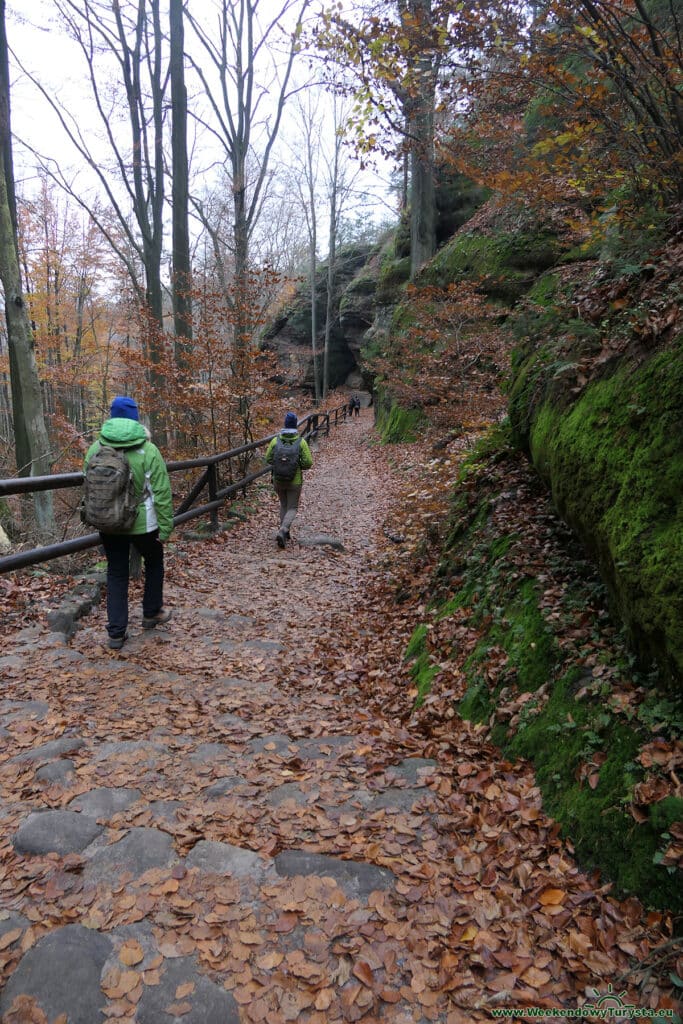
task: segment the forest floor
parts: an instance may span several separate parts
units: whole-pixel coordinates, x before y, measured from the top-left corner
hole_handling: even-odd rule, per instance
[[[418,710],[404,651],[421,611],[409,584],[418,570],[415,556],[433,521],[443,517],[459,459],[472,439],[453,440],[435,462],[427,445],[377,446],[369,410],[317,444],[290,545],[276,547],[277,504],[268,485],[255,490],[253,514],[210,540],[194,541],[180,530],[168,549],[166,598],[173,620],[152,632],[140,629],[140,584],[132,585],[130,638],[120,653],[107,650],[104,606],[95,608],[68,643],[45,627],[42,598],[22,618],[7,605],[12,631],[3,633],[0,777],[0,1014],[3,1024],[90,1024],[107,1019],[153,1024],[279,1024],[286,1021],[468,1024],[512,1015],[511,1008],[559,1008],[544,1019],[563,1020],[580,1005],[632,1008],[671,1020],[674,1008],[656,968],[670,936],[666,915],[647,913],[636,899],[617,900],[598,877],[581,872],[554,822],[545,815],[530,767],[505,762],[480,729],[458,719],[445,681]]]

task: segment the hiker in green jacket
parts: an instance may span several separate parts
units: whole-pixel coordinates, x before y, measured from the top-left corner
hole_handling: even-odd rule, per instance
[[[109,419],[102,426],[98,440],[92,444],[85,456],[84,469],[101,443],[126,452],[139,501],[135,520],[130,528],[112,533],[99,532],[107,559],[107,603],[109,648],[120,649],[127,638],[130,543],[138,550],[144,562],[144,587],[142,607],[142,627],[149,630],[171,619],[171,611],[163,607],[164,557],[163,543],[170,536],[173,526],[172,496],[169,475],[159,449],[151,442],[149,431],[140,421],[136,401],[128,396],[117,396],[112,402]]]
[[[276,535],[276,540],[279,547],[283,549],[290,538],[290,528],[297,513],[303,480],[303,471],[312,467],[313,462],[308,443],[298,434],[298,419],[295,413],[289,412],[285,415],[284,428],[271,440],[265,455],[266,462],[273,466],[273,485],[280,502],[280,527]]]

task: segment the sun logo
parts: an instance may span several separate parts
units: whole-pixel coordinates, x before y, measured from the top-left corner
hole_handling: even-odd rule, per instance
[[[582,1010],[587,1013],[609,1010],[617,1011],[628,1011],[636,1009],[635,1004],[624,1003],[623,998],[627,994],[625,989],[620,993],[614,993],[612,984],[609,984],[606,993],[598,997],[594,1003],[587,1003],[582,1006]],[[619,1015],[617,1013],[609,1014],[610,1017]],[[625,1016],[631,1016],[627,1012]]]

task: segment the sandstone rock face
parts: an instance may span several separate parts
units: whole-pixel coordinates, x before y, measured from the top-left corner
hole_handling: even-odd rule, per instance
[[[360,353],[364,336],[374,322],[377,273],[374,258],[378,249],[368,246],[355,246],[342,251],[337,258],[337,269],[333,303],[333,320],[330,338],[329,365],[329,384],[331,388],[345,385],[355,389],[363,385],[360,370]],[[314,367],[311,339],[311,308],[310,285],[305,281],[289,305],[268,328],[264,335],[264,348],[276,352],[278,364],[278,380],[294,387],[304,387],[314,391]],[[320,373],[322,368],[327,297],[327,266],[322,265],[319,272],[316,287],[316,344]]]

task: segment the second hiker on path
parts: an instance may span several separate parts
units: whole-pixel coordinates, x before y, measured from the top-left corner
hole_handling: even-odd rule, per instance
[[[298,420],[295,413],[289,412],[285,415],[284,428],[271,440],[265,455],[266,462],[273,467],[272,476],[274,488],[280,502],[280,527],[276,536],[278,546],[283,548],[290,537],[290,528],[297,513],[303,480],[303,471],[312,467],[313,462],[308,443],[298,435]]]

